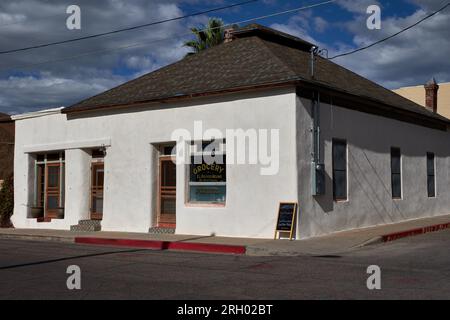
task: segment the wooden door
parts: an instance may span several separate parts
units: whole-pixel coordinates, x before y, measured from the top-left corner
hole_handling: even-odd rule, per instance
[[[98,163],[93,163],[92,166],[91,191],[91,220],[102,220],[103,216],[103,209],[104,187],[104,165],[103,161]]]
[[[175,227],[176,223],[176,165],[174,161],[174,157],[170,156],[164,156],[160,157],[159,170],[159,184],[158,207],[158,222],[157,220],[158,227]]]
[[[59,209],[62,207],[60,201],[61,203],[61,164],[57,163],[52,164],[47,164],[46,168],[45,181],[45,186],[46,190],[45,195],[46,198],[45,201],[46,206],[45,211],[45,216],[49,218],[57,218]]]

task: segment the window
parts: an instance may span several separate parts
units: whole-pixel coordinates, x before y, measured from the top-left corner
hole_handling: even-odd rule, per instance
[[[64,187],[65,183],[64,168],[64,164],[65,160],[64,156],[64,152],[56,152],[58,153],[44,154],[36,155],[35,168],[35,193],[34,206],[41,209],[45,217],[52,218],[64,218]]]
[[[189,203],[211,203],[224,204],[226,199],[226,163],[225,144],[223,140],[206,141],[200,143],[196,142],[191,145],[191,160],[189,172]]]
[[[427,183],[428,197],[435,197],[436,195],[436,189],[435,168],[435,157],[434,153],[427,153]]]
[[[334,200],[339,201],[343,201],[347,200],[347,145],[346,141],[342,140],[333,139],[332,145],[333,167],[333,194]]]
[[[392,198],[395,199],[400,199],[402,198],[402,194],[401,161],[401,152],[399,148],[391,148],[391,178]]]

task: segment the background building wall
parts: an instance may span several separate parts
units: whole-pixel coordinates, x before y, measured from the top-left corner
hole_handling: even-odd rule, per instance
[[[450,213],[450,154],[449,133],[431,129],[383,117],[372,115],[322,103],[321,108],[321,146],[326,168],[326,196],[311,197],[311,135],[308,129],[312,126],[310,101],[298,98],[297,118],[299,147],[298,156],[299,199],[301,211],[297,237],[302,238],[327,234],[332,232],[392,223],[412,219],[446,214]],[[348,149],[348,202],[333,202],[332,177],[332,138],[346,139]],[[403,200],[393,200],[391,194],[391,176],[390,153],[391,147],[401,147],[402,161],[402,180]],[[428,198],[427,191],[426,152],[435,152],[436,161],[437,198]]]
[[[14,149],[14,132],[15,134],[14,122],[11,121],[5,122],[0,121],[0,180],[6,179],[13,174]]]
[[[186,205],[187,167],[179,165],[177,169],[177,234],[190,234],[272,238],[274,233],[279,201],[297,201],[295,122],[296,94],[293,88],[254,93],[228,95],[221,98],[193,100],[189,103],[161,104],[152,107],[128,110],[128,112],[114,111],[69,117],[59,114],[17,121],[16,156],[15,166],[17,191],[15,196],[16,206],[13,221],[17,228],[42,228],[67,229],[84,215],[77,207],[90,195],[79,191],[81,186],[85,185],[86,168],[82,168],[83,153],[78,151],[66,153],[66,213],[64,220],[54,220],[49,223],[37,223],[35,219],[27,219],[27,208],[32,205],[30,196],[33,187],[30,166],[30,156],[23,151],[31,149],[43,151],[61,146],[75,151],[96,141],[110,141],[105,159],[105,194],[102,230],[116,231],[147,232],[155,219],[156,169],[155,144],[170,142],[173,130],[184,128],[193,132],[194,121],[202,119],[204,129],[215,128],[222,130],[231,129],[280,129],[280,170],[277,176],[261,176],[259,165],[227,165],[227,198],[225,207],[192,207]]]
[[[439,84],[437,113],[450,119],[450,83],[443,83]],[[400,88],[393,91],[396,93],[410,100],[411,100],[420,105],[425,106],[425,90],[423,85],[419,86],[416,86]]]

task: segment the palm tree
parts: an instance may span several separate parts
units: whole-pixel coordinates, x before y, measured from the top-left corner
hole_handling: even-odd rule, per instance
[[[224,40],[224,24],[222,20],[217,18],[212,18],[208,21],[207,25],[200,29],[198,28],[191,28],[192,33],[196,36],[196,40],[186,41],[183,46],[189,47],[192,51],[186,55],[191,55],[207,49],[214,46],[221,44]]]

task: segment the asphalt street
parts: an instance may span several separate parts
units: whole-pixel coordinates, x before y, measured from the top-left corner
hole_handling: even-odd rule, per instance
[[[90,246],[60,243],[7,240],[0,240],[0,299],[219,299],[450,299],[450,230],[434,233],[400,240],[386,244],[366,247],[342,255],[318,257],[307,256],[287,257],[258,257],[223,255]],[[368,277],[367,268],[371,265],[378,265],[381,270],[381,290],[368,290],[366,283]],[[81,271],[81,290],[69,290],[66,283],[69,276],[66,271],[70,265],[79,266]]]

